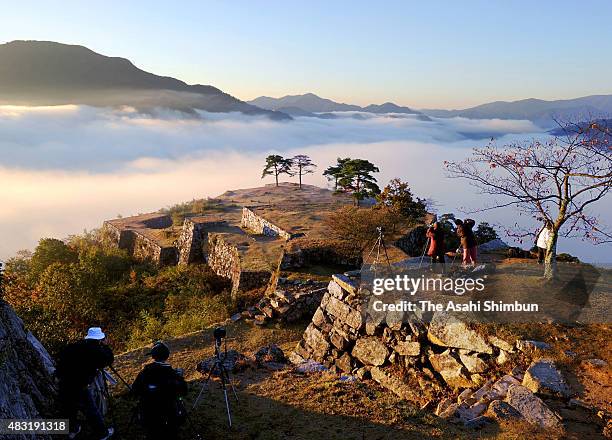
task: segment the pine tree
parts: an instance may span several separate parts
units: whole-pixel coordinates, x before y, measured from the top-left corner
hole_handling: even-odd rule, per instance
[[[296,155],[291,159],[293,164],[294,174],[297,174],[299,177],[299,188],[302,189],[302,175],[313,173],[315,168],[317,167],[312,161],[309,156],[305,155]]]
[[[329,181],[334,180],[334,190],[338,190],[338,182],[342,175],[342,170],[345,163],[351,160],[350,158],[337,158],[337,164],[334,166],[330,166],[322,173]]]
[[[362,199],[373,197],[380,193],[380,189],[377,184],[377,180],[371,175],[380,171],[376,166],[367,160],[361,159],[350,159],[343,163],[340,173],[340,177],[338,181],[338,187],[344,192],[351,193],[355,200],[357,207]]]
[[[266,163],[263,170],[261,179],[268,175],[274,175],[275,177],[276,186],[278,187],[278,176],[281,174],[286,174],[290,176],[294,175],[292,171],[291,171],[293,163],[292,159],[288,158],[284,158],[279,155],[269,155],[266,159]]]

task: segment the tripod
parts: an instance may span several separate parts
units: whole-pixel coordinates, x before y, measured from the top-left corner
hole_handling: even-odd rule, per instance
[[[376,270],[377,270],[376,266],[379,262],[381,254],[381,249],[383,249],[386,260],[387,265],[391,266],[389,258],[387,253],[387,249],[384,241],[383,228],[381,227],[377,227],[378,236],[368,255],[367,260],[368,262],[370,259],[370,257],[376,248],[376,257],[372,263],[371,262],[370,268],[374,267],[374,275],[376,275]]]
[[[196,407],[205,389],[208,385],[213,373],[216,372],[221,382],[221,386],[223,391],[228,420],[228,424],[231,429],[232,423],[230,407],[227,388],[228,384],[231,388],[237,402],[238,400],[237,393],[230,377],[230,374],[224,364],[227,353],[227,346],[224,347],[224,357],[221,356],[221,337],[217,337],[215,329],[215,358],[213,366],[210,369],[207,377],[193,405],[192,410]]]

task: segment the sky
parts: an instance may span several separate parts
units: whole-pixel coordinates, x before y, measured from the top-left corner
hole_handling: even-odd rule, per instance
[[[591,0],[578,3],[566,1],[441,1],[437,2],[397,1],[239,1],[191,1],[173,2],[108,0],[104,2],[2,1],[0,19],[0,43],[20,39],[46,40],[84,45],[102,54],[128,58],[144,70],[181,79],[189,83],[211,84],[246,101],[262,95],[275,97],[310,92],[339,101],[363,105],[390,101],[417,108],[464,108],[495,100],[513,100],[526,98],[557,99],[612,93],[612,57],[606,56],[612,36],[612,2]]]

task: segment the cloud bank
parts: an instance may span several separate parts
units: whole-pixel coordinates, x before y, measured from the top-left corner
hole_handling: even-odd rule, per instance
[[[39,107],[5,107],[0,107],[0,181],[3,185],[0,215],[0,259],[7,258],[20,249],[32,248],[41,237],[62,237],[99,226],[104,219],[153,211],[185,200],[218,195],[230,189],[253,187],[272,181],[260,179],[264,156],[274,151],[284,155],[309,154],[321,171],[307,176],[304,182],[322,186],[327,184],[320,172],[340,156],[367,158],[380,167],[379,182],[384,185],[391,178],[398,177],[408,181],[417,195],[436,200],[439,213],[456,212],[461,207],[482,206],[483,202],[467,183],[444,179],[443,160],[459,160],[468,156],[472,147],[484,145],[490,135],[500,137],[500,142],[543,135],[528,121],[441,119],[428,122],[411,117],[391,117],[367,115],[361,120],[348,117],[330,120],[299,117],[290,122],[275,122],[268,119],[231,114],[201,114],[201,118],[186,118],[175,112],[159,111],[152,115],[141,114],[129,108],[107,109],[79,106]],[[598,248],[572,241],[565,244],[570,251],[602,261],[611,249]],[[497,211],[475,219],[508,224],[517,221],[507,213]]]

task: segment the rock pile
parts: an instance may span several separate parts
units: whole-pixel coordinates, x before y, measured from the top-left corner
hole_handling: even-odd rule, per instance
[[[499,421],[524,420],[541,428],[561,431],[563,427],[560,416],[552,410],[531,390],[525,386],[527,376],[516,370],[512,374],[508,374],[497,380],[488,380],[480,389],[474,390],[467,388],[455,400],[451,398],[443,399],[438,405],[435,413],[441,417],[457,421],[474,428],[480,427],[494,419]]]
[[[415,317],[388,323],[384,320],[377,322],[364,312],[365,300],[359,295],[358,280],[345,275],[334,275],[301,340],[290,357],[292,363],[301,364],[310,360],[320,363],[331,371],[352,374],[361,379],[370,377],[402,398],[421,401],[424,395],[437,400],[445,388],[460,394],[458,401],[447,399],[441,401],[437,411],[440,416],[455,419],[475,428],[493,418],[518,417],[538,426],[557,429],[561,428],[560,418],[536,395],[569,397],[570,389],[552,361],[545,359],[536,360],[524,373],[516,368],[512,372],[495,381],[499,368],[514,359],[526,356],[523,351],[542,353],[547,345],[534,341],[509,342],[494,336],[486,337],[451,315],[436,311],[429,324]]]
[[[227,352],[222,352],[220,356],[220,360],[227,372],[232,373],[238,372],[250,367],[263,367],[272,370],[278,370],[284,368],[287,361],[284,353],[281,348],[274,344],[269,344],[262,347],[250,356],[245,355],[235,350],[227,350]],[[214,376],[219,376],[217,360],[216,356],[211,356],[200,361],[196,367],[197,371],[206,376],[210,374]]]
[[[280,278],[277,285],[279,288],[270,295],[264,297],[254,306],[240,313],[233,315],[231,319],[235,321],[243,319],[256,325],[264,325],[274,320],[284,322],[294,322],[302,319],[306,319],[310,318],[318,307],[325,292],[327,284],[313,281],[292,281]]]

